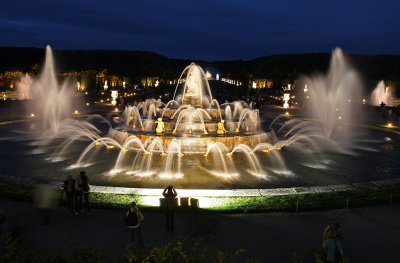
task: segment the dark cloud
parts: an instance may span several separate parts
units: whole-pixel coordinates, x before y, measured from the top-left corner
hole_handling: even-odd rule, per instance
[[[43,47],[48,43],[56,49],[120,49],[154,51],[169,57],[215,60],[220,59],[247,59],[265,55],[281,53],[330,52],[335,46],[341,46],[346,52],[374,54],[399,54],[400,48],[400,20],[397,14],[400,4],[396,1],[366,1],[354,0],[320,1],[302,0],[264,1],[260,0],[246,1],[223,0],[215,1],[169,1],[153,0],[137,2],[128,0],[102,1],[87,0],[49,1],[16,0],[0,4],[0,46],[32,46]]]

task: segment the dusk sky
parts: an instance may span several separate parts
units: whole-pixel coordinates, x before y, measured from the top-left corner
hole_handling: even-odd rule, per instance
[[[115,49],[152,51],[171,58],[179,58],[213,60],[253,59],[257,57],[275,54],[294,53],[331,52],[334,47],[341,47],[346,53],[369,54],[400,54],[400,1],[396,0],[338,0],[334,1],[296,0],[267,1],[259,0],[240,1],[230,0],[201,1],[153,0],[138,1],[126,0],[103,1],[85,0],[57,1],[53,0],[15,0],[0,2],[0,46],[29,46],[43,48],[48,44],[54,49]]]

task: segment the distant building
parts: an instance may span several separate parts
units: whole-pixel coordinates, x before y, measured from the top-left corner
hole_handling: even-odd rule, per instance
[[[271,79],[254,79],[253,81],[255,84],[257,89],[273,88],[273,80]]]
[[[160,79],[157,77],[146,77],[141,79],[141,86],[146,87],[144,88],[150,87],[154,87],[156,86],[156,82]]]
[[[19,71],[7,71],[3,73],[0,73],[0,88],[5,89],[13,89],[15,85],[15,81],[16,82],[24,75],[23,72]]]

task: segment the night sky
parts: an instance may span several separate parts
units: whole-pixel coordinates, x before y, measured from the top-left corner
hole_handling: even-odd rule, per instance
[[[294,0],[269,1],[265,0],[221,0],[209,1],[145,0],[141,1],[125,0],[104,1],[94,0],[36,0],[14,0],[0,2],[0,46],[22,46],[45,47],[48,43],[54,49],[115,49],[152,51],[171,58],[179,58],[213,60],[251,59],[257,57],[275,54],[294,53],[330,52],[339,45],[346,53],[369,54],[400,54],[400,0],[338,0],[334,1]]]

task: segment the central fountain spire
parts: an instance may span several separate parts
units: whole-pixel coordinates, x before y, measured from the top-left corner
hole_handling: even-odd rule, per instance
[[[175,90],[174,98],[179,84],[180,83],[184,82],[184,86],[182,96],[182,104],[190,105],[196,108],[206,106],[212,101],[212,96],[210,88],[205,74],[202,68],[194,63],[192,63],[186,67],[181,76],[178,82],[177,88]],[[182,78],[186,73],[186,76],[184,80]]]
[[[183,103],[185,104],[189,104],[193,106],[200,106],[202,105],[202,101],[201,80],[201,74],[199,74],[198,69],[195,67],[191,67],[188,72],[185,83],[183,95]]]

